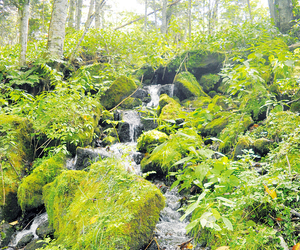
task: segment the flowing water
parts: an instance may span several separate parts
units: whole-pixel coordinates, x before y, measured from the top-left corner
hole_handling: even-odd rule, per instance
[[[151,101],[147,104],[147,107],[157,107],[159,104],[159,98],[160,94],[159,91],[161,87],[161,85],[149,85],[148,87],[147,85],[147,90],[148,90],[151,97]]]
[[[29,229],[25,229],[21,231],[16,233],[9,245],[9,246],[13,248],[7,248],[10,249],[15,249],[15,247],[17,244],[22,238],[23,237],[29,234],[32,234],[34,237],[34,239],[37,239],[38,237],[36,233],[37,228],[44,222],[48,220],[48,216],[46,212],[35,217]]]
[[[138,127],[142,126],[141,125],[141,120],[140,116],[138,112],[133,110],[129,110],[127,111],[123,111],[122,114],[122,120],[127,123],[129,124],[129,132],[130,142],[134,142],[136,141],[138,136],[137,131]]]

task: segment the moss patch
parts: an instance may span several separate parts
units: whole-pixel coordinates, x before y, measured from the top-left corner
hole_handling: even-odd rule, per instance
[[[133,98],[131,97],[127,99],[120,105],[121,108],[126,109],[132,109],[134,108],[142,105],[142,100],[137,98]]]
[[[253,143],[250,137],[246,136],[243,136],[242,138],[241,136],[237,143],[235,147],[235,149],[233,153],[233,158],[234,160],[238,160],[239,158],[240,155],[241,157],[244,153],[243,150],[248,150],[252,148],[253,147]]]
[[[195,77],[189,72],[182,72],[175,77],[174,82],[175,85],[174,94],[176,96],[181,100],[179,101],[193,97],[198,97],[202,96],[206,97],[208,96],[202,89]]]
[[[155,147],[161,144],[168,139],[168,138],[167,134],[164,133],[157,130],[151,130],[146,132],[145,132],[138,138],[137,143],[137,149],[139,152],[146,153],[151,153]]]
[[[61,154],[59,154],[47,159],[45,159],[39,166],[35,168],[31,174],[23,179],[18,189],[18,200],[22,210],[24,211],[39,207],[43,204],[42,193],[43,187],[47,184],[53,181],[57,175],[59,175],[64,168],[65,156]]]
[[[184,128],[179,130],[176,134],[171,135],[168,140],[156,148],[154,150],[152,153],[144,158],[141,163],[141,169],[144,173],[152,171],[156,171],[157,175],[166,175],[170,171],[176,170],[177,166],[172,168],[173,164],[182,158],[188,155],[189,151],[188,147],[193,147],[197,148],[202,146],[203,142],[200,136],[192,129],[188,128]]]
[[[208,93],[211,91],[216,90],[217,90],[220,80],[220,76],[216,74],[207,74],[202,76],[200,81],[199,83],[202,87],[205,92]]]
[[[107,109],[110,109],[114,107],[118,104],[125,98],[132,94],[136,89],[137,87],[134,81],[124,76],[121,76],[113,82],[109,89],[105,92],[105,95],[101,98],[101,102],[103,106]]]
[[[170,97],[166,94],[162,94],[160,97],[159,104],[159,108],[160,108],[158,112],[159,116],[160,119],[165,120],[175,120],[180,112],[181,110],[181,105],[176,101],[172,98]]]
[[[90,250],[97,249],[129,249],[138,250],[147,242],[152,238],[152,233],[159,218],[159,212],[164,206],[164,198],[159,190],[152,184],[138,176],[131,174],[124,170],[122,164],[114,159],[108,159],[101,162],[94,163],[91,167],[88,173],[80,171],[68,171],[61,174],[52,184],[48,184],[45,188],[44,197],[50,223],[53,225],[57,239],[54,244],[60,244],[69,249],[77,250],[86,249]]]
[[[234,114],[233,114],[229,112],[221,112],[217,114],[216,114],[215,118],[209,123],[201,129],[201,133],[205,136],[209,135],[214,136],[218,136],[227,125]]]

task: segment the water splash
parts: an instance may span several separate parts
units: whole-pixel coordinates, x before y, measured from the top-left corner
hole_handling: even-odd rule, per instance
[[[161,85],[151,85],[147,86],[147,88],[149,92],[151,99],[151,100],[147,105],[147,107],[157,107],[159,104],[159,100],[160,94],[159,92]]]
[[[141,121],[140,116],[138,112],[133,110],[129,110],[127,111],[123,111],[122,114],[122,120],[127,123],[128,123],[129,127],[129,134],[130,142],[134,142],[137,140],[138,134],[136,133],[137,129],[141,126]]]

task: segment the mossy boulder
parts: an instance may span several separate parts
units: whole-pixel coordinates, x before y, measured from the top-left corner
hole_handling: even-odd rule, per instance
[[[258,138],[260,139],[256,139],[253,144],[255,152],[256,152],[261,156],[265,156],[270,150],[269,146],[272,144],[272,141],[266,138]]]
[[[181,110],[181,106],[177,101],[165,94],[162,94],[160,97],[159,104],[159,108],[160,108],[158,112],[159,116],[160,119],[165,120],[175,120],[180,112]]]
[[[253,149],[253,143],[252,139],[248,136],[242,136],[244,137],[240,137],[235,147],[233,154],[233,159],[235,160],[239,160],[241,156],[245,155],[244,150],[248,150]]]
[[[146,153],[151,153],[155,147],[161,144],[167,140],[168,139],[168,135],[164,133],[157,130],[151,130],[146,132],[145,132],[138,138],[137,143],[137,149],[139,152]]]
[[[189,72],[181,72],[175,77],[174,82],[174,95],[178,97],[180,101],[194,97],[199,97],[201,96],[205,97],[209,96],[202,90],[202,88],[194,76]]]
[[[224,54],[215,52],[205,51],[199,49],[197,50],[193,50],[187,51],[177,56],[166,66],[162,66],[157,69],[155,73],[155,77],[160,84],[165,84],[172,83],[177,73],[184,71],[188,71],[192,74],[200,81],[201,76],[205,74],[213,73],[218,73],[222,66],[225,56]]]
[[[233,114],[229,112],[221,112],[217,114],[216,114],[213,120],[204,126],[201,130],[201,134],[204,136],[215,136],[213,137],[219,136],[222,131],[227,125],[234,114]]]
[[[126,109],[132,109],[136,107],[138,107],[142,105],[142,100],[138,98],[133,98],[131,97],[127,99],[120,105],[121,108]]]
[[[202,76],[199,82],[204,92],[209,93],[211,91],[216,91],[218,89],[220,82],[220,76],[216,74],[206,74]]]
[[[0,189],[0,201],[2,220],[4,219],[8,221],[14,220],[18,215],[20,211],[20,208],[17,203],[17,190],[23,176],[29,169],[30,167],[29,163],[32,161],[33,153],[31,141],[31,135],[33,132],[32,125],[29,120],[13,115],[0,115],[0,146],[1,150],[0,155],[1,161],[1,165],[3,172],[3,188]]]
[[[5,224],[0,225],[0,247],[2,248],[8,245],[11,240],[13,235],[15,231],[15,230],[14,226],[13,226],[8,223],[3,223]]]
[[[53,238],[54,232],[54,231],[53,227],[49,225],[49,221],[47,221],[49,220],[45,221],[41,224],[40,224],[36,230],[36,234],[37,234],[39,238],[44,239],[47,237],[49,237]]]
[[[18,189],[18,200],[22,210],[23,211],[29,210],[40,207],[44,203],[42,198],[43,194],[42,192],[45,185],[53,181],[57,175],[58,175],[66,168],[64,167],[65,161],[65,156],[62,154],[58,154],[50,158],[43,160],[33,171],[30,175],[22,179],[22,181]]]
[[[36,239],[32,240],[29,244],[28,243],[24,249],[25,250],[29,250],[44,249],[42,248],[48,245],[48,242],[40,240],[41,239]]]
[[[129,96],[135,91],[137,87],[134,81],[125,76],[121,76],[113,82],[109,89],[105,92],[105,94],[101,99],[101,103],[107,110],[111,109],[121,102],[124,99]]]
[[[157,175],[162,176],[166,176],[169,171],[175,171],[180,166],[172,167],[174,163],[185,157],[189,154],[189,147],[201,148],[203,142],[200,136],[193,129],[189,128],[179,129],[176,134],[170,135],[169,139],[162,144],[156,148],[154,150],[151,154],[146,156],[141,162],[141,171],[144,173],[155,171]]]
[[[239,135],[244,134],[247,130],[252,123],[253,125],[253,121],[251,117],[251,116],[245,114],[245,113],[243,114],[237,114],[232,117],[231,118],[229,124],[222,131],[219,138],[222,141],[219,146],[219,151],[223,153],[228,153],[233,147],[236,143]]]
[[[208,107],[208,106],[211,102],[211,98],[209,97],[197,97],[199,98],[187,99],[182,102],[182,104],[183,106],[189,109],[203,108],[203,109]]]
[[[48,184],[45,188],[44,197],[50,224],[54,226],[56,240],[53,244],[60,245],[68,249],[78,250],[87,249],[105,249],[109,250],[122,249],[127,249],[138,250],[152,239],[155,226],[159,218],[159,214],[165,203],[165,199],[157,187],[144,179],[134,174],[129,173],[124,170],[121,162],[111,158],[92,164],[88,173],[80,171],[71,171],[63,172],[52,184]]]

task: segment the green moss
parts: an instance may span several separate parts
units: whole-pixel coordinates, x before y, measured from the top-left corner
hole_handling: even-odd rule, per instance
[[[219,144],[219,151],[223,153],[228,153],[232,147],[236,144],[239,135],[244,133],[249,127],[253,122],[252,118],[248,115],[244,114],[235,114],[230,120],[229,124],[222,131],[219,139],[223,141]]]
[[[47,159],[46,159],[37,167],[33,171],[30,175],[22,179],[22,181],[18,189],[18,200],[22,210],[24,211],[39,207],[43,204],[42,194],[43,188],[45,185],[53,181],[57,175],[59,175],[64,168],[65,156],[61,154],[59,154]]]
[[[269,140],[265,138],[258,138],[260,139],[256,139],[253,144],[255,151],[259,153],[262,156],[266,155],[270,150],[269,147],[272,142],[272,141]]]
[[[182,104],[184,107],[189,108],[207,108],[207,107],[211,102],[212,99],[209,97],[198,97],[200,98],[188,99],[183,101]]]
[[[138,250],[153,237],[152,234],[159,217],[160,210],[164,207],[164,198],[159,190],[153,184],[134,174],[131,174],[124,170],[121,162],[114,159],[106,159],[106,160],[92,164],[88,173],[79,171],[68,171],[61,174],[53,183],[46,186],[44,197],[50,223],[53,225],[57,239],[54,244],[61,245],[67,249],[78,250],[86,249],[90,250],[97,249],[127,249]]]
[[[146,153],[151,153],[155,147],[161,144],[168,139],[167,133],[166,135],[165,133],[155,130],[151,130],[146,132],[145,132],[138,138],[137,143],[137,149],[139,152]]]
[[[132,109],[134,108],[142,105],[142,100],[137,98],[133,98],[131,97],[127,99],[120,105],[121,108],[126,109]]]
[[[151,66],[152,65],[146,64],[144,65],[134,73],[134,75],[140,82],[143,78],[143,85],[150,85],[155,73],[153,67]]]
[[[134,81],[124,76],[121,76],[113,82],[109,89],[105,92],[105,95],[101,98],[101,102],[103,106],[107,109],[110,109],[114,107],[118,104],[125,98],[132,94],[136,89],[137,87]]]
[[[32,160],[32,154],[31,135],[33,131],[31,123],[27,119],[12,115],[0,115],[0,157],[1,161],[0,162],[3,172],[4,188],[0,188],[0,199],[1,205],[4,211],[8,211],[9,214],[4,214],[4,218],[5,217],[13,219],[11,215],[12,211],[9,211],[10,207],[14,205],[14,212],[15,212],[14,216],[18,216],[18,211],[15,211],[18,208],[15,203],[9,204],[14,199],[10,199],[11,196],[16,198],[18,186],[19,186],[22,177],[26,172],[28,170],[29,164]]]
[[[253,145],[253,143],[250,137],[248,136],[242,136],[244,137],[240,137],[235,147],[233,154],[233,159],[238,160],[240,155],[241,157],[244,153],[243,150],[247,150],[252,149]]]
[[[227,125],[234,114],[233,114],[229,112],[221,112],[217,114],[214,119],[203,128],[201,129],[201,133],[206,136],[209,135],[214,136],[218,136]]]
[[[160,119],[165,120],[175,120],[180,112],[181,110],[181,105],[176,101],[172,98],[170,97],[166,94],[162,94],[160,97],[159,104],[159,109],[158,114]]]
[[[176,88],[178,93],[175,95],[179,97],[180,101],[181,100],[187,99],[193,97],[199,97],[201,96],[208,97],[208,96],[202,89],[195,77],[189,72],[182,72],[176,76],[174,80],[175,87],[175,91],[176,93]]]
[[[202,76],[200,81],[199,83],[202,87],[205,92],[207,93],[216,89],[217,89],[216,87],[220,80],[220,76],[216,74],[207,74]]]
[[[199,148],[202,146],[203,142],[200,136],[192,129],[188,128],[184,128],[179,130],[176,134],[171,135],[168,140],[156,148],[154,150],[152,153],[144,158],[141,163],[141,169],[144,173],[152,171],[156,171],[157,175],[166,175],[170,171],[176,170],[178,166],[172,168],[173,164],[184,157],[188,155],[189,151],[189,147]]]

